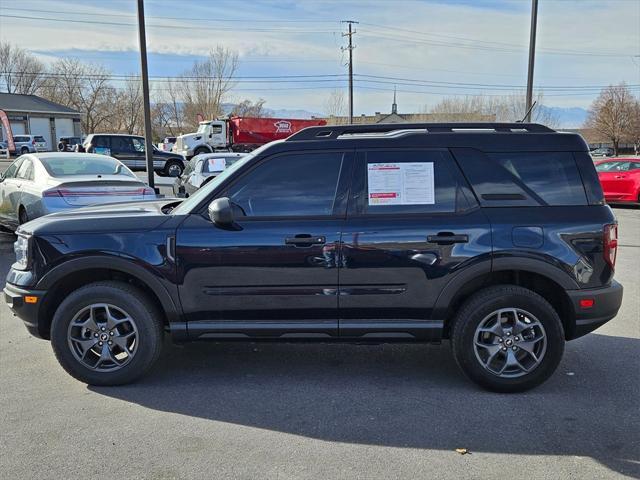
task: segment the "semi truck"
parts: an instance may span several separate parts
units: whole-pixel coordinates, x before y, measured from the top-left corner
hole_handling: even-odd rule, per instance
[[[262,145],[272,141],[286,138],[292,134],[306,127],[326,125],[326,121],[318,119],[305,120],[297,119],[235,117],[227,119],[204,121],[199,122],[199,127],[197,132],[178,136],[172,151],[182,155],[189,159],[196,155],[203,153],[211,153],[219,151],[248,152]]]

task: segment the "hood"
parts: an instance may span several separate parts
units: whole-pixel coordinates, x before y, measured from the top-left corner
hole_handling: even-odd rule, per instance
[[[178,137],[177,136],[177,141],[181,140],[185,142],[199,141],[203,138],[203,134],[199,133],[190,133],[188,134],[184,134]]]
[[[120,231],[144,231],[157,228],[171,217],[161,211],[164,207],[181,202],[181,199],[170,198],[166,199],[151,201],[114,203],[84,207],[56,213],[35,219],[21,226],[17,231],[36,235],[40,234],[97,233],[102,233]]]

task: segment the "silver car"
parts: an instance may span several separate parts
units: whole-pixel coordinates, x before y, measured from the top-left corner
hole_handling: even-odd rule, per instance
[[[198,189],[221,173],[225,169],[247,154],[245,153],[207,153],[194,156],[186,165],[182,175],[178,177],[174,183],[173,188],[174,195],[178,197],[188,197]]]
[[[56,152],[21,155],[0,177],[0,226],[7,228],[14,229],[19,225],[43,215],[94,204],[147,200],[156,199],[155,192],[135,176],[124,164],[111,157],[98,154]]]

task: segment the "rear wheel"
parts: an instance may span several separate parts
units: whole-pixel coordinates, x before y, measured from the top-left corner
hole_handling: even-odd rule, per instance
[[[451,338],[454,357],[462,370],[470,379],[487,389],[499,392],[516,392],[528,390],[547,380],[559,365],[564,349],[564,331],[558,314],[546,300],[531,290],[512,285],[502,285],[484,289],[474,295],[461,307],[454,320]]]
[[[22,147],[20,151],[21,156],[22,155],[26,155],[25,154],[29,153],[29,149],[26,147]]]
[[[60,364],[73,377],[85,383],[93,385],[117,385],[132,382],[144,374],[155,362],[160,355],[162,343],[162,326],[158,314],[153,305],[140,290],[125,283],[113,282],[98,282],[83,287],[68,295],[58,308],[54,316],[51,328],[51,340],[53,349]]]

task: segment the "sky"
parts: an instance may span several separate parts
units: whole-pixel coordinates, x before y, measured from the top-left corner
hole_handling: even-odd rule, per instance
[[[401,113],[423,112],[447,96],[492,95],[522,91],[526,85],[531,0],[234,0],[145,0],[146,25],[150,76],[177,76],[218,44],[239,52],[238,82],[228,101],[264,98],[269,109],[301,109],[322,114],[332,89],[347,90],[347,58],[344,20],[354,20],[354,69],[355,77],[354,110],[356,115],[390,111],[394,87],[398,93],[398,109]],[[534,85],[543,91],[546,106],[588,108],[602,86],[624,82],[640,97],[640,0],[540,0]],[[43,61],[52,62],[61,57],[76,57],[86,62],[103,64],[115,74],[139,74],[136,0],[0,0],[0,40],[10,41],[36,54]]]

